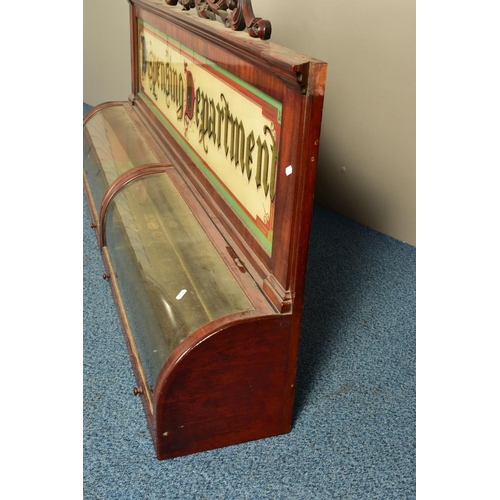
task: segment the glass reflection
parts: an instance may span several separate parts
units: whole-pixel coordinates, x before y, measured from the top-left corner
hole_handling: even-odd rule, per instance
[[[90,118],[83,130],[84,168],[95,203],[99,206],[107,189],[117,177],[134,167],[145,164],[159,162],[158,158],[147,143],[123,106],[113,106],[100,111]]]
[[[174,348],[195,330],[215,319],[234,313],[253,309],[252,305],[170,179],[167,174],[154,174],[134,181],[125,186],[113,199],[109,207],[106,225],[106,235],[108,250],[115,272],[127,315],[149,385],[153,386],[161,368]]]

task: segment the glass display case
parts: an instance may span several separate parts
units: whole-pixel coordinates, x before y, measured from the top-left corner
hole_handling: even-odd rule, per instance
[[[83,119],[84,186],[105,268],[104,276],[111,285],[137,383],[133,392],[141,398],[159,460],[290,432],[313,194],[326,70],[326,64],[262,40],[244,38],[240,32],[203,17],[194,9],[181,10],[174,2],[131,0],[132,92],[128,102],[108,102],[92,108]]]

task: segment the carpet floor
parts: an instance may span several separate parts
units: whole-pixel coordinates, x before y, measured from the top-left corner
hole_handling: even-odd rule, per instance
[[[135,382],[108,283],[102,277],[104,269],[84,197],[83,268],[84,300],[83,433],[84,499],[90,499],[282,500],[338,500],[412,499],[416,497],[416,396],[416,358],[415,341],[416,319],[416,249],[404,244],[318,206],[314,209],[309,255],[296,391],[293,428],[290,434],[164,461],[156,459],[140,401],[132,393]]]

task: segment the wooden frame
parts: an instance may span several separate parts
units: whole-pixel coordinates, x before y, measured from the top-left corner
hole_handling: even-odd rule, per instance
[[[234,30],[242,31],[246,29],[250,36],[268,40],[271,36],[271,22],[254,16],[251,0],[179,0],[166,0],[167,5],[176,5],[180,3],[185,11],[195,7],[199,16],[203,18],[215,20],[217,18],[221,19],[225,26]]]
[[[102,200],[98,200],[85,174],[85,187],[95,230],[101,245],[106,271],[114,295],[137,382],[135,393],[141,397],[158,458],[163,459],[289,432],[292,424],[293,397],[298,354],[308,246],[326,72],[326,64],[273,44],[226,29],[223,24],[200,18],[196,12],[147,0],[131,0],[130,5],[132,69],[132,91],[128,103],[106,103],[91,110],[84,120],[84,127],[106,109],[121,106],[158,159],[157,164],[137,166],[112,183]],[[107,207],[123,186],[149,171],[167,176],[183,198],[252,305],[250,309],[219,317],[196,329],[174,348],[165,361],[151,390],[123,299],[113,260],[106,245]],[[226,131],[226,156],[229,162],[228,141],[239,151],[231,159],[232,176],[237,174],[268,203],[264,223],[247,211],[224,181],[203,156],[211,148],[223,158],[222,129],[224,125],[240,135],[240,139]],[[262,106],[263,125],[255,126],[248,134],[249,113],[230,110],[227,101],[217,101],[215,85],[219,80],[225,93],[250,101],[249,106]],[[185,73],[171,69],[168,62],[157,62],[145,48],[148,43],[153,47],[158,43],[159,51],[184,60]],[[174,101],[173,78],[178,80],[178,122],[155,103],[162,87],[166,103]],[[206,73],[209,93],[188,85]],[[235,2],[209,2],[220,9],[235,8]],[[188,141],[189,133],[198,133],[198,145]],[[239,7],[252,14],[250,2],[242,2]],[[188,72],[191,67],[199,73],[190,77]],[[218,119],[219,147],[215,136]]]

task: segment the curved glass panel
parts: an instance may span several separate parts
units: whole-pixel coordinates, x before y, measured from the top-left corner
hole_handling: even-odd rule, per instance
[[[252,310],[253,306],[171,181],[167,174],[153,174],[131,182],[115,195],[108,208],[106,224],[106,238],[109,255],[117,276],[117,281],[148,384],[152,387],[163,365],[174,348],[196,329],[218,318],[237,312]]]
[[[100,111],[90,118],[83,128],[83,162],[88,182],[95,202],[98,207],[107,189],[118,176],[136,166],[151,163],[159,163],[159,159],[151,149],[123,106],[113,106]]]

